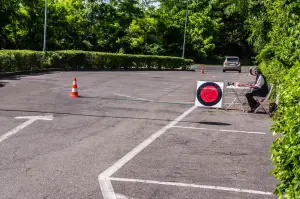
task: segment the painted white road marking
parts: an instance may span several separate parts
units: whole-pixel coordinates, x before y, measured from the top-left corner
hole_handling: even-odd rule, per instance
[[[181,104],[194,105],[194,102],[184,102],[178,101],[180,102],[174,101],[157,101],[148,99],[140,98],[135,97],[127,95],[115,93],[114,95],[118,96],[123,97],[129,98],[135,100],[140,100],[148,102],[164,103],[177,104]]]
[[[113,94],[117,96],[129,98],[137,100],[142,100],[152,102],[152,100],[142,99],[144,98],[138,98],[126,95],[114,93],[116,94]]]
[[[182,104],[193,105],[196,103],[194,102],[187,102],[177,101],[179,102],[175,101],[171,102],[173,101],[157,101],[155,102],[162,103],[168,103],[173,104],[171,103],[176,104]]]
[[[23,119],[34,120],[32,119],[37,120],[42,120],[51,121],[53,120],[53,116],[51,113],[50,115],[42,116],[23,116],[15,117],[15,119]]]
[[[225,132],[241,133],[249,134],[253,134],[266,135],[266,133],[264,132],[257,132],[245,131],[233,130],[219,129],[203,128],[190,127],[178,126],[173,126],[173,128],[189,129],[200,130],[216,131]]]
[[[148,75],[150,73],[136,73],[139,74],[144,75]]]
[[[102,193],[104,199],[117,199],[117,197],[114,191],[113,187],[111,183],[111,180],[106,177],[103,176],[103,174],[100,174],[98,177],[99,182]]]
[[[117,194],[116,192],[116,195],[117,199],[133,199],[135,198],[131,198],[122,194]]]
[[[189,97],[193,95],[191,94],[180,94],[181,98],[182,96]],[[169,94],[166,96],[176,96],[176,97],[180,95],[178,94]]]
[[[152,135],[147,139],[140,144],[135,148],[120,159],[110,167],[98,176],[99,183],[103,194],[104,199],[116,199],[116,196],[113,189],[111,182],[109,178],[111,176],[121,168],[134,157],[148,146],[159,137],[165,133],[166,131],[174,126],[183,119],[194,110],[198,107],[194,106],[193,106],[167,125]]]
[[[193,188],[208,189],[213,190],[217,190],[234,192],[245,193],[255,194],[264,195],[273,195],[273,193],[269,192],[260,191],[248,189],[243,189],[226,187],[216,186],[206,185],[188,184],[184,183],[168,182],[164,182],[149,180],[134,179],[120,178],[112,178],[108,178],[113,181],[128,182],[137,183],[154,184],[172,186],[184,187]]]
[[[28,126],[37,120],[44,120],[49,121],[53,120],[53,115],[49,115],[45,116],[22,116],[14,118],[16,119],[28,119],[27,121],[21,124],[15,128],[8,132],[0,136],[0,143],[5,140],[12,136],[13,135],[17,133],[21,130]]]

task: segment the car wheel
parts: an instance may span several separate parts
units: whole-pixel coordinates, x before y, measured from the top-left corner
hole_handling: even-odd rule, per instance
[[[226,72],[224,69],[223,72]]]
[[[241,70],[239,70],[239,73],[241,73]]]

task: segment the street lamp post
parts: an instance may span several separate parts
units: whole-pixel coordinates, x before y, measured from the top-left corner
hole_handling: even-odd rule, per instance
[[[184,32],[184,36],[183,49],[182,58],[185,58],[185,53],[186,39],[186,32],[187,26],[188,14],[188,10],[189,0],[187,0],[186,11],[185,26]]]
[[[45,0],[45,14],[44,29],[44,35],[43,50],[45,54],[46,50],[46,43],[47,29],[47,16],[48,12],[47,14],[48,6],[48,0]]]

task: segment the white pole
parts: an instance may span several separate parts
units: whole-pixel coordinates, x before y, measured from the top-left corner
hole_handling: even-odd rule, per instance
[[[45,0],[45,17],[44,32],[44,40],[43,47],[43,51],[46,52],[46,43],[47,29],[47,16],[48,12],[47,14],[48,6],[48,0]]]
[[[188,13],[188,6],[189,0],[187,0],[186,10],[186,14],[185,25],[184,36],[183,49],[182,58],[185,58],[185,53],[186,39],[186,31],[187,27]]]

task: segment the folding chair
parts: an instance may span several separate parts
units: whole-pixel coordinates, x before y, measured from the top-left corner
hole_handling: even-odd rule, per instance
[[[254,97],[255,99],[259,104],[259,106],[255,109],[254,113],[258,113],[256,112],[260,109],[263,109],[270,117],[270,112],[268,111],[263,107],[264,105],[268,100],[271,94],[273,87],[273,86],[271,83],[269,86],[269,91],[266,97],[260,97],[256,96]]]

